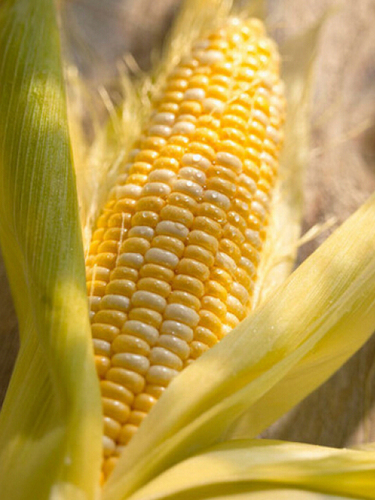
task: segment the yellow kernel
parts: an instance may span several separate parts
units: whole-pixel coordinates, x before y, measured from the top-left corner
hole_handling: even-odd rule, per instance
[[[159,220],[159,214],[151,211],[141,211],[133,215],[131,222],[132,226],[149,226],[153,228],[155,228]]]
[[[123,402],[125,404],[129,406],[131,405],[134,399],[134,395],[130,390],[123,386],[108,380],[101,380],[100,383],[101,392],[104,397]]]
[[[192,214],[194,215],[197,212],[198,204],[196,200],[190,196],[186,194],[179,192],[173,192],[168,198],[168,203],[176,207],[181,207],[181,208],[186,210]]]
[[[138,270],[131,267],[123,266],[119,266],[119,265],[111,272],[110,277],[111,280],[125,280],[136,281],[139,273]]]
[[[133,335],[123,334],[119,334],[114,340],[112,346],[112,351],[115,353],[123,352],[127,352],[147,356],[150,351],[150,347],[149,343],[142,339]]]
[[[110,240],[106,240],[99,244],[98,249],[97,248],[98,253],[109,252],[113,253],[117,253],[118,249],[118,241]]]
[[[202,283],[202,281],[194,277],[182,274],[179,274],[174,277],[172,284],[173,289],[185,291],[193,294],[199,298],[203,296],[204,292],[204,286]]]
[[[197,341],[193,341],[191,344],[191,357],[192,359],[196,359],[200,357],[205,352],[209,349],[209,346],[201,342]]]
[[[160,313],[154,310],[143,308],[133,308],[129,313],[129,320],[137,320],[143,322],[148,325],[152,326],[156,328],[159,328],[162,322],[162,317]]]
[[[92,334],[94,338],[104,340],[110,343],[112,342],[119,333],[119,329],[117,327],[110,325],[106,324],[94,323],[92,326]]]
[[[131,424],[125,424],[122,428],[119,437],[119,442],[123,444],[127,444],[137,431],[139,427]]]
[[[190,245],[185,248],[184,257],[197,260],[197,261],[201,262],[210,268],[213,264],[215,259],[212,253],[201,246],[195,245]]]
[[[177,206],[167,205],[162,210],[160,214],[161,220],[167,220],[180,223],[184,225],[189,228],[192,224],[194,220],[194,215],[188,210]]]
[[[149,394],[143,393],[138,395],[137,395],[134,401],[134,408],[141,411],[145,412],[149,412],[150,410],[156,402],[156,398]]]
[[[210,311],[216,315],[219,319],[223,318],[227,311],[226,305],[219,299],[212,296],[205,296],[202,300],[202,309],[205,309]]]
[[[180,261],[176,269],[177,274],[182,274],[189,275],[196,278],[200,279],[203,281],[207,280],[210,272],[208,267],[202,263],[192,259],[183,258]]]
[[[114,440],[118,438],[121,428],[121,426],[117,419],[112,418],[108,416],[104,416],[104,428],[103,433],[110,438]]]
[[[178,303],[184,305],[193,309],[197,311],[199,311],[201,304],[200,300],[195,296],[188,292],[179,290],[172,291],[168,298],[168,303]]]
[[[141,375],[145,375],[150,366],[150,362],[148,358],[142,355],[137,354],[133,353],[121,352],[113,355],[111,359],[113,366],[122,368],[137,373]]]
[[[130,414],[130,407],[118,401],[112,399],[106,398],[102,398],[103,411],[104,415],[105,415],[121,423],[126,422]]]
[[[192,229],[204,232],[212,236],[216,239],[219,239],[222,233],[222,229],[221,225],[217,222],[205,216],[199,216],[194,219]],[[193,243],[190,239],[189,242]]]
[[[152,243],[153,247],[155,247],[173,252],[177,257],[181,257],[184,251],[185,246],[181,240],[177,238],[165,235],[159,235],[154,238]]]
[[[126,315],[122,312],[115,310],[103,310],[102,308],[102,310],[96,313],[94,317],[94,320],[96,323],[111,324],[117,327],[117,328],[121,328],[123,324],[126,319]]]
[[[132,371],[121,368],[110,368],[106,375],[107,380],[117,383],[125,387],[135,394],[139,393],[143,390],[145,383],[144,377],[141,375]]]
[[[95,363],[96,369],[98,374],[101,378],[105,376],[106,373],[110,367],[111,363],[109,358],[107,356],[103,356],[95,355]]]
[[[174,274],[173,270],[167,268],[161,265],[151,263],[147,263],[141,268],[140,273],[141,277],[148,277],[157,279],[169,282],[173,279]]]
[[[203,309],[199,311],[200,320],[199,321],[199,325],[207,328],[217,335],[217,336],[220,335],[221,331],[222,323],[218,317],[213,313],[211,311]]]
[[[141,278],[137,285],[138,290],[147,290],[151,292],[155,293],[165,298],[168,296],[171,290],[171,286],[167,282],[153,278]]]
[[[211,347],[214,345],[218,342],[218,339],[216,335],[209,329],[202,326],[197,326],[194,333],[194,340],[202,343],[208,345],[206,346]]]
[[[130,298],[136,289],[136,285],[133,281],[124,279],[117,279],[110,281],[106,288],[106,293],[110,295],[121,295]]]
[[[107,282],[105,281],[100,281],[96,280],[94,281],[88,281],[87,284],[87,292],[89,295],[102,296],[104,295],[107,284]]]

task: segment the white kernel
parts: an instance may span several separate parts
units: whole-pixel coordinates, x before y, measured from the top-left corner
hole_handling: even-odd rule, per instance
[[[203,107],[205,111],[212,113],[222,114],[225,108],[225,104],[224,102],[214,98],[205,98],[203,102]]]
[[[267,213],[263,206],[260,203],[256,201],[252,201],[251,204],[251,210],[254,215],[261,221],[263,221],[266,217]]]
[[[270,202],[269,197],[265,192],[261,190],[257,190],[254,196],[254,199],[260,202],[264,207],[268,207],[269,203]]]
[[[281,114],[284,110],[284,102],[283,97],[282,97],[284,92],[282,88],[277,85],[274,85],[273,90],[273,92],[270,99],[270,114],[276,116]]]
[[[161,296],[155,293],[150,292],[143,290],[139,290],[134,292],[131,299],[131,302],[134,307],[139,307],[150,308],[159,312],[164,311],[167,303],[165,299]]]
[[[177,355],[162,347],[155,347],[151,349],[150,357],[150,361],[152,365],[160,365],[175,369],[176,370],[181,370],[183,366],[181,359]]]
[[[150,366],[150,363],[147,357],[140,355],[132,353],[118,353],[113,355],[111,359],[113,366],[121,367],[122,368],[133,371],[142,375],[146,373]]]
[[[255,267],[251,260],[248,259],[244,257],[241,257],[240,260],[239,265],[240,263],[240,267],[244,268],[251,276],[255,274]]]
[[[129,320],[125,322],[125,323],[122,329],[123,332],[134,336],[146,341],[150,345],[154,345],[159,337],[159,333],[157,329],[152,326],[137,320]]]
[[[256,183],[253,178],[245,174],[241,174],[239,177],[239,183],[245,186],[250,193],[255,193],[257,187]]]
[[[151,241],[154,235],[154,230],[152,227],[146,226],[135,226],[130,229],[128,233],[128,237],[141,237]]]
[[[146,376],[146,381],[151,384],[165,386],[169,384],[174,377],[178,375],[179,372],[173,369],[162,366],[157,365],[151,366]]]
[[[129,198],[134,199],[138,199],[140,196],[142,191],[142,187],[134,184],[125,184],[127,185],[120,186],[116,186],[114,189],[115,195],[117,199]]]
[[[110,456],[114,453],[116,446],[114,440],[113,440],[107,436],[103,435],[102,437],[102,441],[103,449],[104,456]]]
[[[230,290],[231,294],[241,301],[242,304],[246,304],[249,299],[249,293],[245,287],[239,283],[235,282],[232,282]]]
[[[158,182],[167,183],[169,184],[176,176],[175,172],[172,171],[167,169],[156,169],[149,173],[148,180],[150,182]]]
[[[194,334],[193,330],[187,325],[178,321],[172,320],[167,320],[162,323],[160,332],[164,334],[169,334],[177,337],[182,340],[187,342],[191,342],[193,338]]]
[[[222,327],[222,335],[225,336],[229,334],[227,333],[229,333],[234,329],[229,325],[223,324]]]
[[[241,160],[236,156],[232,154],[224,152],[221,152],[217,154],[216,158],[216,162],[221,165],[228,167],[232,169],[238,174],[242,173],[242,168],[243,166]]]
[[[211,190],[207,190],[204,194],[203,201],[211,203],[226,211],[229,210],[230,206],[231,203],[229,198],[225,195],[217,191]]]
[[[106,294],[102,299],[101,303],[102,309],[106,309],[122,311],[128,311],[130,303],[130,302],[129,298],[122,295],[112,294]]]
[[[188,307],[181,304],[174,303],[172,304],[168,304],[165,310],[164,314],[165,318],[181,322],[189,326],[194,327],[198,324],[199,319],[199,315],[192,309]]]
[[[228,294],[227,299],[227,303],[226,303],[228,311],[233,313],[236,315],[235,313],[238,312],[242,312],[244,309],[244,307],[242,303],[234,296],[230,294]]]
[[[204,90],[200,88],[190,88],[192,89],[188,89],[184,94],[184,98],[185,100],[189,100],[200,101],[204,99],[206,94]]]
[[[207,50],[205,51],[199,52],[195,55],[200,62],[201,64],[205,64],[210,65],[223,60],[224,56],[225,55],[221,52],[216,50]]]
[[[157,136],[164,137],[166,138],[170,136],[172,131],[171,127],[166,126],[166,125],[157,124],[152,126],[151,126],[148,131],[149,135],[153,136]]]
[[[260,122],[264,125],[267,126],[269,120],[266,114],[260,110],[256,109],[255,109],[252,111],[251,118],[255,119]]]
[[[271,166],[272,168],[275,163],[275,161],[273,157],[268,153],[264,151],[263,151],[260,156],[260,160],[264,163],[265,163],[270,166]]]
[[[234,275],[237,267],[236,263],[231,257],[226,254],[222,252],[217,252],[215,259],[215,265],[226,270],[232,275]]]
[[[172,130],[172,133],[175,134],[189,135],[193,133],[194,132],[196,127],[193,123],[186,121],[179,121],[179,122],[175,124]]]
[[[211,166],[211,162],[205,158],[201,155],[192,153],[188,153],[184,155],[183,156],[181,160],[182,165],[193,166],[198,167],[205,171]]]
[[[250,243],[256,248],[260,248],[261,244],[261,240],[258,232],[250,229],[246,229],[245,232],[245,236],[246,240]]]
[[[202,186],[204,186],[206,182],[206,176],[204,173],[197,169],[192,167],[184,167],[180,169],[179,174],[180,177],[186,179],[191,180],[201,185]]]
[[[281,134],[280,133],[276,128],[270,125],[266,128],[266,133],[267,135],[275,144],[279,144],[281,138]]]
[[[177,336],[173,335],[162,334],[157,341],[157,345],[165,348],[174,353],[178,355],[180,359],[184,360],[187,359],[190,353],[190,349],[188,343]]]
[[[274,83],[274,79],[272,74],[268,71],[264,70],[260,70],[257,75],[257,76],[261,81],[268,89],[272,89],[272,87]]]
[[[192,197],[197,200],[201,198],[203,194],[203,188],[198,184],[190,180],[183,179],[179,179],[173,183],[173,190],[175,191],[184,193]]]
[[[161,182],[148,182],[143,188],[142,195],[145,196],[162,196],[160,197],[166,196],[170,194],[171,190],[170,186],[168,186],[168,184]]]
[[[257,90],[257,95],[263,96],[264,97],[269,100],[270,98],[270,93],[267,89],[263,87],[259,87]]]
[[[119,255],[117,261],[117,265],[122,266],[127,266],[132,268],[139,269],[142,265],[144,261],[144,258],[142,254],[138,253],[130,253],[126,252],[128,253],[123,253]]]
[[[225,317],[225,321],[230,328],[232,329],[236,327],[239,323],[240,322],[238,318],[233,314],[229,312],[227,312]]]
[[[161,265],[173,269],[178,265],[179,259],[175,254],[166,250],[158,248],[151,248],[146,252],[145,257],[146,262],[150,262],[151,263]]]
[[[156,113],[152,118],[152,122],[159,124],[164,125],[170,126],[173,125],[175,119],[175,115],[173,113],[163,112],[159,112],[161,113]]]
[[[179,238],[183,240],[189,235],[189,230],[182,224],[177,222],[164,220],[158,223],[156,227],[156,233],[160,235],[166,235]]]
[[[93,339],[93,343],[94,349],[95,354],[110,357],[111,351],[111,344],[108,342],[104,340],[100,339]]]

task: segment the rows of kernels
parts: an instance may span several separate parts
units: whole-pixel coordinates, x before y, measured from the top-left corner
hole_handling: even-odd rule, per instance
[[[157,101],[150,124],[137,144],[99,221],[87,261],[94,343],[98,372],[102,380],[104,424],[105,475],[109,473],[115,462],[114,457],[130,439],[145,416],[176,374],[189,362],[198,357],[244,318],[251,304],[251,294],[265,234],[270,192],[276,170],[283,110],[282,90],[274,74],[278,63],[272,44],[263,39],[259,23],[234,23],[196,44],[191,56],[185,57],[167,81],[165,91]]]

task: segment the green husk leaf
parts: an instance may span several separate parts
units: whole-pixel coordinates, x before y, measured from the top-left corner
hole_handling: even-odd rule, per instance
[[[131,500],[186,500],[193,497],[195,500],[248,498],[253,500],[281,498],[304,500],[314,500],[328,498],[352,498],[375,499],[375,464],[373,452],[360,452],[352,450],[341,450],[304,444],[261,440],[243,441],[231,441],[220,444],[171,468],[131,496]]]
[[[0,100],[0,241],[19,321],[21,346],[15,369],[0,418],[0,489],[2,497],[9,499],[59,498],[82,499],[93,499],[98,487],[101,453],[101,409],[99,391],[93,361],[85,284],[83,252],[69,139],[60,52],[60,42],[53,0],[5,0],[0,7],[0,80],[2,84]]]
[[[155,407],[125,451],[102,493],[105,500],[118,500],[124,498],[169,467],[199,451],[222,440],[229,427],[247,410],[261,404],[263,413],[253,418],[246,435],[254,437],[273,419],[289,409],[326,379],[340,366],[369,338],[375,326],[375,234],[368,230],[375,216],[375,196],[373,196],[308,259],[304,262],[267,302],[246,319],[230,334],[177,377]],[[271,390],[280,396],[267,407],[262,401]],[[299,388],[296,395],[284,390],[287,384]],[[310,368],[314,361],[315,369]]]

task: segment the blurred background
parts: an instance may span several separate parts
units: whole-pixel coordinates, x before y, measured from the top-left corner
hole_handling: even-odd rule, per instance
[[[375,35],[375,0],[270,0],[265,2],[269,32],[279,43],[304,32],[328,11],[330,14],[322,30],[317,49],[312,88],[310,120],[312,129],[309,160],[306,165],[305,182],[305,201],[303,231],[334,216],[336,222],[331,228],[300,248],[298,263],[303,260],[375,190]],[[181,4],[181,0],[72,0],[66,0],[62,25],[69,26],[69,37],[64,37],[64,44],[87,79],[94,85],[103,85],[111,89],[116,78],[118,63],[125,53],[131,53],[137,65],[143,70],[149,69]],[[326,383],[264,433],[265,437],[284,439],[341,447],[375,440],[375,339],[373,338],[337,373]],[[0,405],[5,395],[18,347],[17,324],[3,264],[0,255]]]

